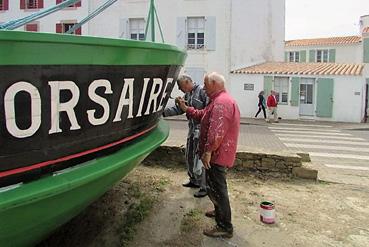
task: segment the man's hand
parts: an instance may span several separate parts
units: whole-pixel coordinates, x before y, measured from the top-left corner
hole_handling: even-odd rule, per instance
[[[178,101],[178,105],[184,113],[185,112],[186,112],[188,108],[186,105],[186,101],[181,97],[177,97],[176,100],[177,103]]]
[[[203,163],[205,169],[210,169],[211,167],[210,163],[211,157],[211,152],[206,152],[202,155],[201,160]]]

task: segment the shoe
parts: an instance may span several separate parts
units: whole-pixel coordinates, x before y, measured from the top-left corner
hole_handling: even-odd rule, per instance
[[[203,231],[203,234],[209,237],[213,237],[215,238],[219,237],[226,238],[232,238],[233,236],[233,231],[227,231],[224,229],[218,226],[214,226],[213,228],[207,229]]]
[[[182,186],[190,188],[200,188],[200,186],[195,184],[190,181],[189,182],[182,184]]]
[[[210,210],[206,212],[205,215],[207,217],[211,218],[215,218],[215,210]]]
[[[194,197],[199,198],[201,198],[207,196],[207,191],[203,189],[200,189],[200,190],[195,193],[194,192]]]

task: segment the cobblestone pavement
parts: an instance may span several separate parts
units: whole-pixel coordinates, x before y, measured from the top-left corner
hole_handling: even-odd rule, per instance
[[[330,181],[364,185],[365,184],[369,185],[369,124],[356,124],[302,121],[283,121],[279,123],[270,124],[266,123],[262,120],[246,119],[242,119],[239,142],[239,149],[245,149],[254,151],[273,152],[302,152],[309,153],[312,160],[312,165],[319,170],[319,178]],[[187,124],[184,118],[178,118],[169,120],[171,131],[167,144],[185,144],[187,132]]]

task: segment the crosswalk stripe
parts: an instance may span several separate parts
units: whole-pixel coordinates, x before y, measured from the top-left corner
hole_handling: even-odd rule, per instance
[[[334,165],[326,164],[324,165],[331,168],[344,169],[356,170],[365,171],[369,171],[369,167],[355,166],[339,165]]]
[[[278,138],[287,137],[293,137],[310,138],[324,139],[328,139],[335,140],[333,139],[342,140],[361,141],[363,141],[366,139],[356,137],[352,137],[336,136],[328,136],[314,135],[310,135],[310,133],[304,131],[305,135],[299,134],[278,133],[276,133],[276,135]]]
[[[306,135],[315,134],[320,135],[325,136],[323,135],[344,136],[351,136],[350,134],[342,133],[330,133],[324,132],[312,131],[306,132],[308,131],[297,131],[281,130],[272,130],[272,129],[269,131],[283,133],[287,133],[294,134],[292,133],[299,134],[308,134]]]
[[[319,145],[305,144],[287,143],[283,143],[288,147],[293,148],[297,148],[316,149],[330,150],[343,151],[361,152],[365,152],[369,153],[369,148],[347,147],[349,146],[337,146]]]
[[[318,143],[337,144],[353,145],[360,146],[369,146],[369,142],[355,142],[351,141],[333,140],[325,140],[325,138],[319,139],[298,138],[286,138],[280,137],[278,138],[282,141],[290,142],[309,143]]]
[[[336,130],[324,129],[320,129],[314,128],[316,129],[306,128],[296,128],[292,127],[294,128],[277,127],[268,127],[269,129],[278,130],[289,130],[306,131],[316,131],[333,132],[341,132],[340,130]]]
[[[369,156],[360,155],[348,154],[341,154],[327,153],[313,152],[309,152],[309,155],[312,157],[317,157],[334,158],[350,159],[363,160],[369,160]]]
[[[278,123],[276,124],[272,124],[274,127],[274,125],[279,126],[297,126],[312,127],[319,127],[328,128],[332,128],[332,126],[327,125],[323,125],[307,124],[294,124],[282,123]]]

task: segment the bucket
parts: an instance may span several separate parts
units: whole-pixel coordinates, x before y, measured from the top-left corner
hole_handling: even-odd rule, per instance
[[[266,201],[260,203],[260,221],[266,224],[274,224],[275,222],[275,207],[273,203]]]

